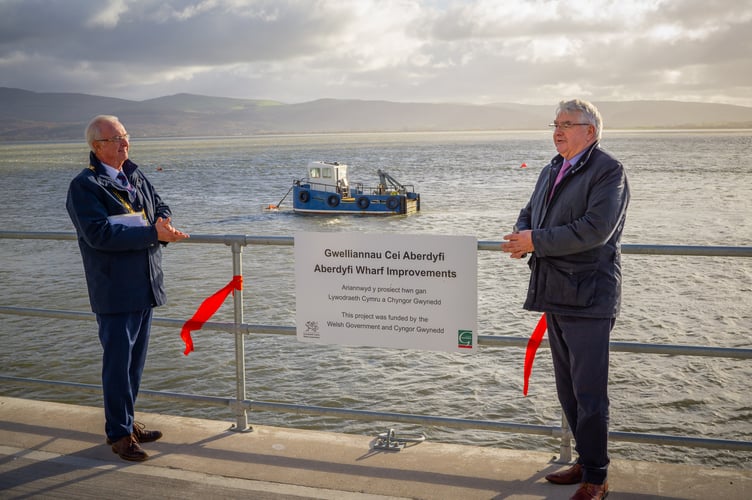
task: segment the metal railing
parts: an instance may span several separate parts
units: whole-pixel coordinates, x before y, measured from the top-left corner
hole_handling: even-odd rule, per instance
[[[236,372],[236,397],[231,398],[145,390],[139,393],[149,397],[228,407],[235,412],[236,420],[233,429],[240,432],[252,430],[248,423],[248,411],[259,410],[335,417],[345,419],[372,421],[376,420],[457,428],[477,429],[513,433],[542,435],[561,439],[559,462],[571,461],[571,434],[563,417],[561,427],[387,412],[247,400],[245,372],[245,334],[260,334],[296,335],[296,327],[252,324],[244,323],[242,290],[237,290],[234,296],[234,323],[206,322],[202,329],[233,333],[235,340]],[[630,432],[610,431],[609,440],[636,443],[746,451],[752,451],[752,442],[744,441]],[[752,349],[701,346],[611,342],[610,351],[617,352],[752,359]],[[720,257],[752,257],[752,247],[652,245],[622,245],[622,253],[627,254]],[[249,245],[269,245],[294,246],[294,238],[282,236],[214,235],[193,235],[183,243],[196,244],[224,244],[232,249],[233,275],[242,277],[242,249]],[[0,306],[0,314],[79,320],[95,320],[94,314],[86,312]],[[21,384],[48,385],[90,391],[101,391],[101,386],[62,381],[43,380],[0,375],[0,380]],[[0,239],[77,240],[74,232],[22,232],[0,231]],[[478,345],[496,347],[527,347],[528,338],[487,335],[478,335]],[[153,318],[154,326],[182,327],[184,321],[165,318]],[[478,251],[500,251],[501,241],[478,241]],[[545,339],[540,346],[547,347],[549,343]]]

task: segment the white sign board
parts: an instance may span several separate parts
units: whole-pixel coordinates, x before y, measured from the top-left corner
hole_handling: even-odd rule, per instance
[[[297,340],[314,343],[421,349],[454,352],[474,352],[477,348],[477,241],[474,237],[458,236],[351,233],[317,233],[305,232],[294,235]]]

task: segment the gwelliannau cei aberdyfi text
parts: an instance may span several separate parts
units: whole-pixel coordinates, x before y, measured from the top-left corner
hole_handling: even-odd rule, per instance
[[[313,271],[317,273],[334,274],[344,276],[351,275],[392,276],[397,278],[408,277],[439,278],[457,278],[457,272],[451,269],[438,270],[428,269],[398,268],[384,265],[376,266],[361,264],[344,264],[332,265],[316,264]],[[328,248],[323,251],[325,257],[338,259],[375,260],[387,259],[391,261],[395,260],[412,262],[417,261],[435,263],[442,262],[446,259],[444,252],[429,252],[421,253],[408,250],[398,251],[361,251],[348,249],[344,250],[333,250]]]

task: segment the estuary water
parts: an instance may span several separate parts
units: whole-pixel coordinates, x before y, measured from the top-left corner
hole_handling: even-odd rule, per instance
[[[555,153],[549,131],[502,132],[358,134],[131,140],[131,159],[139,164],[174,212],[173,225],[189,233],[205,235],[238,234],[291,237],[298,231],[466,235],[493,242],[509,231],[543,167]],[[246,339],[247,398],[256,400],[559,426],[560,418],[548,350],[538,352],[528,397],[522,397],[523,349],[482,347],[475,355],[406,350],[300,344],[293,336],[251,335]],[[605,131],[602,146],[624,161],[633,193],[623,244],[752,246],[752,131]],[[749,348],[752,317],[752,259],[624,255],[624,304],[612,338],[617,341]],[[610,361],[611,430],[752,441],[751,362],[714,358],[613,353]],[[87,165],[87,149],[84,143],[0,144],[0,231],[74,231],[64,206],[69,180]],[[5,375],[100,384],[101,354],[94,323],[4,315],[0,329],[0,365]],[[421,193],[422,209],[418,215],[386,218],[293,215],[287,192],[310,160],[338,161],[350,165],[350,182],[375,183],[379,167]],[[80,258],[75,242],[0,240],[0,303],[8,306],[90,311]],[[234,341],[232,335],[209,331],[194,332],[195,352],[185,357],[178,329],[155,327],[142,387],[146,389],[234,397]],[[478,307],[480,335],[529,336],[539,316],[521,309],[528,280],[527,265],[500,252],[478,251]],[[225,285],[232,277],[231,251],[224,245],[170,244],[163,255],[169,304],[155,311],[157,316],[186,321],[206,297]],[[249,246],[243,252],[245,323],[290,326],[295,324],[293,247]],[[330,430],[372,435],[394,426],[398,432],[423,432],[431,440],[558,452],[557,440],[543,437],[376,422],[344,421],[314,416],[251,412],[250,423]],[[612,443],[612,457],[752,468],[750,453]],[[1,394],[100,406],[101,396],[44,388],[2,387]],[[178,405],[142,397],[138,410],[234,421],[230,410]],[[233,321],[230,299],[213,320]],[[281,210],[269,212],[261,208],[282,201]]]

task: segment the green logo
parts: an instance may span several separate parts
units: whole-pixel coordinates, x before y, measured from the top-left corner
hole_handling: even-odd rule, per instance
[[[458,348],[462,348],[473,349],[473,334],[472,330],[458,330]]]

